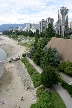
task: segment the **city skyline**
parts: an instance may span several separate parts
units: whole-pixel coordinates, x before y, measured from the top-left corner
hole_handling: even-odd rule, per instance
[[[59,9],[64,6],[65,8],[66,6],[68,10],[69,8],[68,18],[70,22],[72,19],[72,0],[61,0],[63,1],[59,0],[58,1],[56,0],[30,0],[32,1],[26,0],[0,0],[0,24],[10,24],[8,23],[12,24],[17,23],[15,24],[31,23],[35,23],[39,24],[39,22],[41,19],[45,19],[49,17],[54,18],[54,24],[58,19],[58,9]]]

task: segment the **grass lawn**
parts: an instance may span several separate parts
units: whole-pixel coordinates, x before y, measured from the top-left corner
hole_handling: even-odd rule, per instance
[[[35,37],[31,37],[27,36],[27,37],[22,35],[18,35],[18,38],[30,38],[30,40],[35,40]]]
[[[18,35],[18,38],[23,38],[26,37],[22,35]]]
[[[31,42],[22,43],[24,42],[18,42],[19,45],[27,47],[29,50],[33,45],[34,41],[29,41]]]
[[[25,43],[24,43],[20,41],[18,43],[19,45],[27,47],[29,49],[32,47],[35,39],[35,37],[27,37],[31,39],[29,40],[33,40]],[[28,38],[22,35],[19,35],[18,38],[25,38],[23,37]]]
[[[65,104],[64,103],[59,94],[55,91],[54,91],[52,92],[51,93],[52,97],[54,106],[56,107],[54,108],[66,108]]]

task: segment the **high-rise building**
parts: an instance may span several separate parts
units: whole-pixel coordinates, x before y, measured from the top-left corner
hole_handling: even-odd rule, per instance
[[[32,26],[30,22],[29,24],[26,24],[26,29],[29,31],[30,30]]]
[[[53,25],[51,26],[53,26],[54,19],[49,17],[50,18],[45,19],[47,20],[42,19],[39,23],[39,34],[43,32],[45,32],[46,28],[48,28],[48,25],[49,23]]]
[[[18,31],[23,31],[23,30],[22,26],[19,26],[18,29]]]
[[[45,32],[46,28],[46,22],[43,18],[39,23],[39,33],[44,32]]]
[[[46,19],[46,25],[48,29],[48,25],[49,23],[53,25],[51,26],[53,26],[54,19],[49,17],[49,18]]]

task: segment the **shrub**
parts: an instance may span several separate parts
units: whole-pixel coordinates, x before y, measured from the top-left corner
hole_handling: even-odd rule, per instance
[[[24,53],[23,52],[22,57],[25,57],[26,55],[26,53]]]
[[[58,68],[59,71],[62,72],[63,72],[71,76],[72,76],[72,62],[67,61],[65,62],[61,62]]]

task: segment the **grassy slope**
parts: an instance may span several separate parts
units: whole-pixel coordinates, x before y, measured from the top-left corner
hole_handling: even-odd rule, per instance
[[[52,91],[54,92],[51,92],[53,101],[53,103],[55,107],[56,108],[66,108],[66,107],[63,101],[59,95],[56,91]]]

